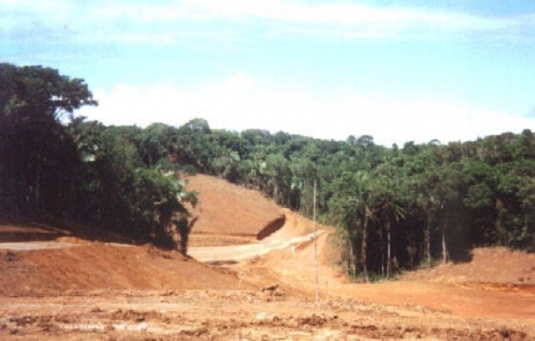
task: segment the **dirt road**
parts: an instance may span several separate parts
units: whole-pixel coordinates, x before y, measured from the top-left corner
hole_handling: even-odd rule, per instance
[[[320,262],[318,267],[320,292],[323,299],[331,297],[343,297],[361,300],[372,303],[420,306],[434,310],[471,318],[487,318],[508,321],[514,320],[535,324],[535,291],[533,286],[520,287],[516,286],[490,286],[486,284],[470,283],[472,284],[456,283],[449,284],[404,280],[392,281],[370,284],[362,284],[348,283],[340,270],[327,263],[324,253],[327,241],[327,231],[323,229],[318,232],[318,246]],[[315,287],[313,234],[299,235],[312,229],[311,222],[291,212],[287,212],[287,224],[268,239],[251,245],[243,245],[192,249],[194,257],[203,261],[225,261],[226,266],[242,274],[243,277],[265,275],[267,281],[280,283],[291,289],[306,293],[311,297]],[[261,255],[268,255],[253,262],[242,262]]]
[[[349,283],[337,268],[330,264],[327,256],[329,227],[318,226],[319,276],[319,306],[314,302],[315,276],[312,222],[294,213],[286,211],[286,225],[266,239],[249,244],[191,248],[190,254],[213,266],[207,266],[173,252],[162,251],[148,246],[129,246],[113,243],[90,242],[67,238],[60,242],[42,241],[4,246],[7,250],[0,250],[0,266],[4,276],[0,280],[0,339],[9,340],[328,340],[535,340],[535,293],[530,284],[518,285],[420,280],[418,276],[407,276],[399,280],[372,284]],[[527,273],[533,263],[529,255],[516,259],[510,254],[500,254],[499,260],[515,259],[515,265],[524,261],[526,268],[519,268],[520,273]],[[448,277],[447,267],[440,276]]]
[[[4,243],[0,243],[0,249],[9,250],[34,250],[53,249],[78,246],[81,244],[67,243],[62,243],[55,241],[34,241],[32,242],[24,242]]]
[[[310,232],[303,235],[306,230],[302,230],[296,225],[297,219],[292,213],[287,212],[287,222],[282,228],[263,240],[249,244],[220,246],[204,247],[194,247],[189,249],[189,255],[198,260],[204,262],[227,261],[243,261],[266,255],[273,251],[287,249],[295,251],[298,246],[303,244],[313,242],[314,236],[318,237],[325,234],[326,230],[318,230],[316,233]]]

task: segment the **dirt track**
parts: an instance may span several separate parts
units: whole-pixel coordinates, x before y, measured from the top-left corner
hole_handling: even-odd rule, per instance
[[[324,226],[318,232],[318,245],[320,261],[319,272],[320,292],[323,297],[344,297],[384,304],[415,305],[472,318],[513,319],[535,323],[535,285],[530,284],[520,285],[495,284],[471,282],[455,282],[451,283],[410,280],[410,275],[400,281],[389,281],[372,284],[348,284],[341,271],[333,268],[325,258],[323,252],[327,247],[327,234]],[[312,223],[294,213],[286,211],[288,223],[284,227],[265,240],[254,244],[233,246],[195,248],[190,251],[195,258],[207,262],[219,263],[239,273],[269,273],[272,281],[284,284],[288,287],[307,293],[313,292],[315,288],[315,272],[313,258],[313,234],[309,233],[312,229]],[[497,278],[495,272],[488,275]],[[255,261],[242,263],[246,259]],[[254,258],[266,255],[262,258]]]
[[[83,339],[108,340],[394,340],[398,339],[445,340],[535,340],[535,293],[534,289],[535,256],[496,250],[476,250],[473,263],[443,266],[403,276],[400,280],[373,284],[348,284],[343,274],[330,263],[329,228],[321,226],[318,240],[320,305],[314,303],[314,265],[311,221],[285,210],[286,222],[282,229],[262,241],[255,241],[249,237],[230,233],[230,238],[218,230],[196,236],[198,245],[220,245],[209,247],[194,247],[190,249],[192,255],[213,265],[209,266],[184,258],[175,252],[162,251],[148,246],[121,247],[115,243],[92,242],[71,237],[59,237],[62,242],[48,245],[79,246],[39,250],[0,250],[0,340]],[[38,237],[36,243],[43,243],[38,230],[28,230]]]
[[[310,234],[312,222],[288,211],[287,225],[267,239],[248,246],[239,245],[193,249],[218,268],[237,279],[226,284],[227,288],[183,290],[166,283],[179,280],[168,273],[159,286],[167,286],[168,290],[104,288],[95,291],[99,284],[94,283],[85,288],[56,291],[36,291],[1,297],[0,316],[0,338],[5,339],[76,339],[131,340],[137,339],[218,340],[381,340],[385,339],[462,340],[531,340],[535,334],[535,293],[528,291],[487,290],[483,287],[405,280],[366,285],[347,283],[340,273],[326,262],[327,234],[323,231],[318,239],[320,254],[320,306],[314,304],[314,280],[313,245]],[[7,252],[14,257],[23,257],[28,253],[51,256],[53,252],[68,252],[71,256],[96,247],[117,258],[128,257],[139,261],[139,266],[164,262],[171,266],[181,259],[174,255],[144,247],[121,247],[117,244],[84,243],[77,248]],[[216,280],[215,276],[201,267],[193,271],[180,272],[191,285],[196,281]],[[275,284],[274,290],[261,290]]]
[[[214,262],[221,261],[226,262],[243,261],[266,255],[274,251],[286,249],[294,250],[300,245],[312,242],[314,238],[314,233],[309,226],[300,229],[298,225],[296,215],[289,211],[284,212],[289,221],[282,228],[263,240],[248,244],[205,247],[196,247],[190,248],[189,253],[192,257],[200,261],[207,262]],[[325,230],[317,230],[317,236],[320,236],[326,232]]]

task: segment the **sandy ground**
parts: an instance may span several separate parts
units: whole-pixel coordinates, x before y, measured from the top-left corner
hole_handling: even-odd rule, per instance
[[[475,249],[471,263],[442,265],[431,269],[404,274],[399,280],[368,284],[350,283],[332,261],[333,247],[330,242],[331,228],[318,225],[318,301],[315,300],[316,284],[312,222],[292,212],[280,210],[286,217],[284,227],[260,242],[254,237],[273,216],[264,217],[261,225],[238,236],[235,227],[227,234],[222,226],[197,234],[198,244],[190,249],[190,254],[202,262],[182,256],[176,252],[159,250],[150,246],[135,246],[109,241],[93,241],[65,235],[50,228],[0,226],[0,272],[0,340],[317,340],[535,340],[535,256],[499,249]],[[13,247],[11,240],[26,241],[27,247]],[[43,236],[53,230],[55,239]],[[242,190],[231,187],[232,195]],[[224,201],[225,192],[219,194]],[[219,181],[208,178],[203,181]]]

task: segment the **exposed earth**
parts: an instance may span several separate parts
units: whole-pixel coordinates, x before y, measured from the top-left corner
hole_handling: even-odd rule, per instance
[[[0,339],[7,340],[351,340],[535,340],[535,255],[501,249],[475,249],[469,263],[441,265],[400,275],[396,280],[370,284],[350,283],[338,267],[336,241],[333,228],[317,224],[318,280],[318,303],[315,299],[314,223],[293,212],[280,208],[259,194],[211,177],[198,175],[189,179],[188,188],[199,190],[201,204],[193,213],[199,218],[192,231],[189,258],[172,251],[164,251],[148,245],[133,245],[123,238],[102,231],[89,233],[79,226],[68,229],[44,225],[1,224],[0,232]]]

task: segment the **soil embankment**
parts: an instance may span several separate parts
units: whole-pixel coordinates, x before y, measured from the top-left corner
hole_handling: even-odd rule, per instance
[[[199,217],[192,230],[192,241],[196,242],[196,236],[202,235],[213,236],[238,236],[249,238],[265,237],[282,226],[281,222],[284,222],[283,210],[272,201],[264,197],[259,192],[241,187],[216,178],[200,174],[186,178],[188,191],[198,191],[199,205],[192,210],[192,215]]]
[[[535,293],[533,287],[535,264],[533,255],[500,249],[475,249],[470,262],[444,265],[403,275],[398,280],[369,284],[350,283],[335,264],[337,251],[330,243],[333,228],[317,225],[317,244],[314,243],[314,223],[293,212],[281,209],[258,194],[210,177],[199,175],[190,179],[189,186],[201,192],[201,205],[196,212],[200,217],[193,234],[194,243],[189,253],[200,261],[185,257],[174,251],[163,251],[150,246],[134,246],[117,239],[68,231],[53,227],[0,225],[0,340],[76,339],[243,340],[384,340],[407,339],[438,340],[535,340]],[[316,285],[314,254],[318,253],[319,306],[313,301]],[[263,232],[272,232],[260,240],[256,237]]]
[[[118,244],[87,242],[67,243],[66,247],[60,247],[62,243],[56,243],[57,247],[50,249],[28,250],[0,250],[0,267],[2,274],[0,278],[0,296],[41,295],[55,295],[75,291],[112,290],[128,291],[145,290],[178,290],[211,289],[217,290],[238,288],[239,282],[237,276],[221,270],[215,269],[192,259],[187,258],[175,251],[163,251],[151,246],[135,246]]]

